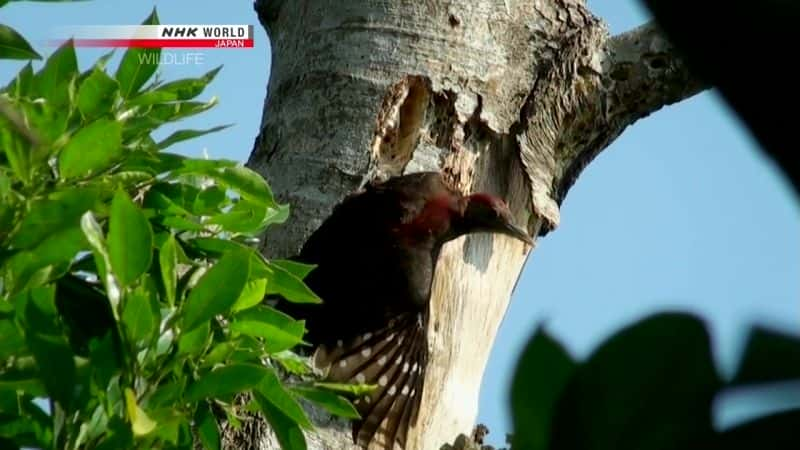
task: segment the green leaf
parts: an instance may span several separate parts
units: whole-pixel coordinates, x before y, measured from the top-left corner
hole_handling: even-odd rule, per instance
[[[178,342],[178,353],[182,355],[198,355],[204,350],[208,342],[210,334],[210,325],[208,321],[187,333],[182,333]]]
[[[130,388],[126,388],[125,393],[127,412],[129,418],[131,422],[131,428],[134,436],[143,436],[148,434],[156,428],[157,423],[151,419],[145,411],[138,405],[134,391]]]
[[[124,287],[130,285],[141,275],[149,269],[152,260],[153,234],[149,222],[143,213],[124,191],[117,191],[112,202],[108,237],[109,255],[112,269],[120,284]]]
[[[268,370],[265,376],[256,389],[265,399],[283,413],[287,417],[302,427],[309,430],[313,427],[304,410],[288,390],[284,388],[277,375],[274,371]]]
[[[118,416],[114,415],[109,420],[107,429],[100,443],[95,450],[114,450],[131,448],[133,445],[133,435],[131,429],[131,427]]]
[[[794,450],[797,446],[797,426],[800,421],[800,408],[771,414],[739,425],[720,433],[716,446],[708,447],[729,450],[748,450],[759,449],[782,450]]]
[[[143,203],[146,208],[157,210],[163,214],[174,215],[187,216],[191,215],[184,205],[187,203],[192,204],[198,193],[197,189],[182,183],[157,183],[148,190]],[[187,201],[187,196],[192,198]]]
[[[65,105],[68,98],[68,91],[67,86],[78,73],[78,69],[77,60],[72,40],[69,40],[60,46],[46,61],[44,66],[36,75],[34,81],[36,93],[54,106],[58,106]]]
[[[262,263],[267,267],[272,276],[269,278],[269,282],[267,286],[266,294],[278,294],[290,301],[296,303],[321,303],[322,301],[302,280],[281,266],[262,260]]]
[[[346,399],[332,392],[312,387],[297,386],[292,388],[293,392],[319,405],[332,414],[338,416],[349,419],[361,419],[360,415],[353,405]],[[522,448],[529,448],[527,447],[519,447]]]
[[[86,240],[78,225],[73,227],[53,232],[34,248],[29,251],[20,252],[11,257],[6,263],[9,286],[9,290],[14,291],[21,289],[33,283],[45,283],[66,273],[77,254],[86,247]]]
[[[184,332],[189,331],[199,325],[228,310],[234,304],[241,293],[249,276],[250,268],[250,251],[233,251],[226,254],[210,269],[202,277],[197,284],[190,292],[184,308],[183,328]]]
[[[207,404],[203,404],[198,407],[195,419],[197,429],[197,433],[204,448],[208,450],[221,450],[221,439],[216,419]]]
[[[119,83],[121,96],[125,99],[131,98],[138,93],[140,88],[149,80],[158,68],[161,52],[161,48],[131,48],[125,52],[115,74],[115,78]],[[158,25],[159,21],[155,7],[152,12],[142,23],[142,25]]]
[[[172,306],[175,304],[176,295],[177,277],[176,269],[177,263],[177,243],[173,235],[170,234],[160,249],[159,254],[159,264],[166,297],[169,305]]]
[[[291,351],[287,350],[282,352],[273,353],[270,357],[281,365],[288,372],[295,375],[304,375],[309,374],[312,370],[308,357],[302,357]]]
[[[250,169],[240,165],[230,167],[225,167],[217,171],[208,173],[208,175],[214,178],[246,199],[255,204],[263,205],[269,207],[274,207],[275,203],[272,191],[264,178],[257,173]]]
[[[232,241],[223,239],[198,237],[189,241],[189,244],[195,249],[207,253],[215,255],[220,255],[226,252],[233,251],[246,251],[247,247],[239,243]],[[252,260],[251,264],[254,271],[258,270],[259,276],[251,275],[251,279],[261,278],[271,276],[272,272],[265,268],[261,268],[263,259],[254,254]]]
[[[302,430],[297,423],[288,417],[260,393],[256,392],[254,395],[254,399],[259,409],[270,425],[276,436],[280,445],[283,450],[307,450],[307,444]]]
[[[315,382],[313,386],[331,391],[349,395],[357,397],[361,397],[369,394],[377,388],[377,385],[373,385],[352,383],[343,383],[321,382]]]
[[[205,74],[199,78],[182,79],[167,83],[157,88],[143,93],[129,100],[128,104],[132,106],[142,106],[176,101],[189,100],[198,96],[213,79],[223,66],[218,66]]]
[[[262,302],[266,291],[267,280],[263,278],[259,279],[251,280],[247,282],[241,294],[230,310],[235,313],[252,307]]]
[[[33,142],[26,136],[6,117],[0,113],[0,149],[4,153],[9,165],[18,179],[19,179],[26,185],[31,184],[34,166],[32,155]]]
[[[184,397],[184,401],[193,402],[208,398],[217,398],[247,391],[259,385],[269,371],[266,367],[255,364],[239,363],[224,366],[209,372],[187,388]]]
[[[240,199],[234,204],[233,208],[229,211],[213,215],[207,223],[219,225],[227,231],[237,233],[244,233],[252,235],[257,235],[268,225],[273,222],[275,217],[281,213],[276,210],[250,201],[246,199]]]
[[[171,381],[161,384],[150,397],[148,401],[148,406],[152,408],[161,408],[168,407],[171,405],[180,403],[187,379],[182,377],[174,381]]]
[[[98,276],[102,280],[105,287],[112,310],[117,318],[119,300],[120,302],[120,288],[116,279],[107,269],[111,266],[110,259],[101,227],[97,222],[92,212],[88,210],[81,218],[81,228],[89,243],[97,268]]]
[[[24,353],[25,339],[20,328],[10,315],[0,314],[0,336],[4,337],[0,341],[0,361],[8,361],[8,357],[21,355]]]
[[[230,324],[231,331],[254,337],[264,338],[264,351],[268,353],[274,353],[289,349],[302,342],[302,338],[305,332],[304,322],[295,320],[285,314],[265,305],[261,305],[241,312],[235,316]]]
[[[18,248],[31,248],[39,244],[45,239],[59,231],[74,227],[80,223],[80,217],[88,210],[94,207],[98,200],[100,193],[92,188],[71,188],[66,190],[50,193],[47,198],[37,199],[31,202],[28,213],[24,216],[16,232],[11,239],[11,246]]]
[[[69,141],[61,151],[58,160],[60,179],[65,180],[85,176],[99,172],[106,169],[119,159],[122,155],[121,138],[121,123],[107,118],[100,118],[78,131]]]
[[[0,414],[0,443],[9,443],[2,438],[14,440],[16,445],[9,446],[11,448],[19,448],[18,446],[25,448],[49,448],[53,446],[52,420],[39,406],[35,404],[31,396],[19,396],[18,399],[15,393],[13,409],[10,408]],[[0,406],[0,411],[4,410]]]
[[[758,326],[751,330],[738,368],[731,382],[737,385],[756,383],[762,383],[792,379],[800,380],[800,337]]]
[[[217,98],[213,98],[207,102],[197,102],[187,101],[152,105],[144,115],[138,115],[126,121],[123,133],[123,137],[126,142],[132,139],[151,132],[166,123],[180,120],[204,112],[215,106],[218,102]]]
[[[299,279],[303,279],[316,268],[316,265],[305,264],[290,260],[272,260],[271,262],[273,266],[277,266]]]
[[[26,336],[28,346],[33,353],[42,379],[50,396],[68,411],[71,411],[76,370],[72,352],[57,323],[57,311],[55,305],[55,289],[51,286],[31,289],[25,306],[24,314],[27,331]]]
[[[512,383],[510,399],[514,425],[513,448],[536,450],[549,450],[549,441],[552,421],[558,401],[576,367],[575,363],[561,344],[548,335],[546,331],[539,328],[528,343],[517,365]]]
[[[211,367],[224,362],[234,351],[233,343],[225,341],[227,342],[222,342],[213,346],[203,359],[203,365]]]
[[[551,448],[611,449],[661,450],[698,447],[712,436],[712,403],[721,383],[715,368],[708,334],[702,321],[689,314],[675,313],[660,313],[648,317],[620,331],[605,342],[577,369],[560,398],[558,408],[551,427]]]
[[[107,390],[112,379],[122,369],[120,361],[122,356],[118,354],[115,341],[116,341],[112,331],[107,333],[102,337],[89,340],[89,355],[91,363],[92,377],[95,382],[96,388],[104,391]]]
[[[33,71],[31,62],[29,62],[18,72],[17,76],[3,89],[7,92],[14,98],[27,98],[31,91],[33,85],[34,79]]]
[[[196,197],[191,209],[194,214],[201,215],[207,215],[214,214],[220,211],[224,206],[228,204],[228,198],[224,190],[219,188],[216,186],[211,186],[200,191]]]
[[[106,74],[103,70],[95,69],[81,84],[78,92],[77,103],[78,108],[85,118],[93,118],[111,111],[115,95],[119,88],[118,83]]]
[[[233,124],[227,124],[225,125],[217,126],[203,130],[197,130],[191,129],[179,130],[171,134],[166,138],[157,144],[158,149],[164,149],[176,143],[191,139],[208,134],[220,131],[229,127]]]
[[[205,226],[195,221],[181,217],[177,216],[169,216],[165,217],[161,220],[161,224],[166,227],[174,229],[180,231],[204,231],[206,230]]]
[[[0,59],[41,59],[41,57],[20,34],[10,27],[0,24]]]
[[[125,326],[129,338],[134,342],[149,342],[157,330],[159,322],[159,318],[152,307],[152,298],[155,294],[150,283],[143,282],[127,296],[122,313],[122,321]]]

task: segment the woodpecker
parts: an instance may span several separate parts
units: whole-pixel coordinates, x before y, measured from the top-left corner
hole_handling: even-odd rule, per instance
[[[306,340],[315,347],[312,359],[331,381],[371,384],[378,387],[367,395],[353,402],[362,418],[353,423],[353,441],[364,448],[374,442],[386,449],[405,448],[407,429],[417,418],[428,357],[427,333],[428,307],[436,261],[444,244],[469,233],[500,233],[532,245],[532,239],[524,229],[514,225],[510,211],[504,200],[486,193],[464,195],[449,186],[439,172],[420,172],[371,183],[360,191],[345,198],[308,239],[294,260],[316,266],[303,281],[322,299],[322,304],[296,304],[279,300],[277,308],[296,318],[306,320]]]

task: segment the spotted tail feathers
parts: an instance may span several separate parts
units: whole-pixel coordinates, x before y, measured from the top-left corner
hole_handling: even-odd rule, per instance
[[[377,387],[368,394],[353,401],[362,419],[353,425],[353,440],[363,448],[405,449],[408,429],[417,420],[428,356],[425,315],[418,313],[409,313],[393,319],[382,329],[364,334],[348,341],[339,341],[332,345],[320,345],[314,355],[314,364],[327,372],[326,379],[337,382],[369,384]]]

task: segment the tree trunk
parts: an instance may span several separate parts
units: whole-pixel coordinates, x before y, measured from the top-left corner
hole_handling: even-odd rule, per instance
[[[582,169],[629,125],[665,105],[676,102],[707,88],[691,74],[656,28],[650,23],[620,36],[609,36],[603,22],[591,15],[582,0],[258,0],[254,6],[272,41],[272,67],[260,132],[248,164],[267,178],[279,200],[291,204],[291,220],[267,234],[263,251],[269,258],[293,255],[339,200],[371,179],[424,170],[442,170],[463,192],[483,190],[501,195],[533,235],[543,236],[559,224],[559,205]],[[496,333],[530,249],[518,241],[499,236],[476,235],[448,243],[438,260],[430,307],[429,345],[431,353],[419,419],[409,434],[409,449],[437,449],[460,434],[470,434],[476,419],[481,379]],[[309,437],[309,448],[339,449],[352,448],[347,424],[328,425],[317,411],[320,435]],[[228,446],[243,448],[279,448],[260,424],[250,436],[229,437]]]

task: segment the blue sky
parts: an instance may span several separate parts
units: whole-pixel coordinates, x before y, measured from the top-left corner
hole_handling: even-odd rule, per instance
[[[507,406],[509,384],[516,359],[531,332],[540,321],[578,357],[585,357],[599,342],[619,328],[656,311],[681,309],[696,312],[708,320],[721,370],[729,372],[740,348],[745,327],[755,321],[796,330],[800,311],[800,204],[784,179],[713,90],[662,110],[632,126],[585,170],[561,207],[561,227],[540,241],[525,268],[501,328],[484,379],[478,420],[490,427],[489,444],[503,445],[505,433],[511,431]],[[209,112],[180,124],[180,128],[204,128],[225,123],[236,123],[228,130],[174,147],[183,154],[200,155],[204,149],[213,157],[246,161],[258,129],[269,70],[269,44],[249,1],[225,2],[177,0],[124,2],[101,0],[74,4],[12,3],[0,9],[0,22],[15,26],[45,56],[53,50],[43,45],[58,25],[138,24],[156,4],[162,23],[222,23],[255,25],[255,48],[204,51],[202,64],[162,66],[164,79],[199,75],[221,64],[225,66],[203,97],[217,96],[221,103]],[[648,16],[635,0],[589,0],[590,10],[607,21],[612,34],[643,24]],[[721,417],[731,420],[753,412],[758,405],[751,401],[727,407]],[[0,63],[0,85],[4,85],[23,63]],[[88,67],[105,49],[78,51],[81,69]],[[163,130],[163,137],[175,128]]]

